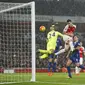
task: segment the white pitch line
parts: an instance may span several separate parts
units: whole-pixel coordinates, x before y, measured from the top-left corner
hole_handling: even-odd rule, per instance
[[[1,83],[0,84],[6,84],[4,85],[9,84],[13,84],[17,82],[3,82]]]
[[[61,84],[61,85],[85,85],[85,84],[76,84],[76,83],[61,83],[61,82],[49,82],[49,81],[43,82],[43,81],[35,81],[36,82],[28,81],[28,82],[32,82],[32,83],[54,84],[55,85],[56,84],[57,85],[57,84]],[[6,84],[15,84],[15,83],[22,83],[22,82],[3,82],[3,83],[0,83],[0,84],[6,85]],[[24,83],[24,82],[23,82]],[[26,83],[26,82],[25,82]]]
[[[85,84],[78,84],[74,83],[70,84],[72,83],[67,83],[55,82],[50,82],[48,81],[44,82],[40,81],[36,81],[36,83],[41,83],[52,84],[60,84],[64,85],[62,84],[69,85],[85,85]]]

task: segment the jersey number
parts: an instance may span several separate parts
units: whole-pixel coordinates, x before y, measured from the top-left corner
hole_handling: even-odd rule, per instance
[[[51,34],[48,34],[51,36],[48,38],[52,38],[50,37],[55,36],[55,32]]]

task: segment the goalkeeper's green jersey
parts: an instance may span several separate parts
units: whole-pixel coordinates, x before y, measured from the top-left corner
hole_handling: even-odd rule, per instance
[[[52,30],[53,31],[50,31],[47,35],[48,42],[51,41],[56,41],[56,40],[58,37],[59,36],[63,37],[63,33],[62,35],[60,32]]]
[[[48,50],[53,49],[55,49],[56,45],[56,43],[58,36],[64,37],[62,36],[64,35],[60,33],[60,32],[52,30],[53,31],[50,31],[47,35],[47,40],[48,38],[47,43],[47,48]]]

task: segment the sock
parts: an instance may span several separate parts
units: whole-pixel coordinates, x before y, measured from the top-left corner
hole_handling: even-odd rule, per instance
[[[65,52],[65,49],[62,49],[58,52],[54,54],[57,55],[58,55]]]
[[[75,73],[78,74],[79,74],[79,67],[76,66],[75,69]]]
[[[54,62],[52,68],[52,72],[55,72],[56,70],[56,62]]]
[[[69,43],[71,51],[75,50],[74,49],[74,46],[72,41],[69,42]]]
[[[82,65],[80,65],[79,68],[84,69],[85,69],[85,67]]]
[[[68,72],[68,76],[71,78],[72,78],[70,66],[67,67]]]
[[[80,74],[81,69],[82,68],[78,68]]]
[[[49,62],[48,65],[48,71],[49,73],[52,66],[52,62]]]

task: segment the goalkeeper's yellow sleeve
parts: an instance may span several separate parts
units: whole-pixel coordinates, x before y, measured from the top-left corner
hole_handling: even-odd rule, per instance
[[[58,35],[59,36],[63,37],[63,34],[59,32],[56,32]]]

